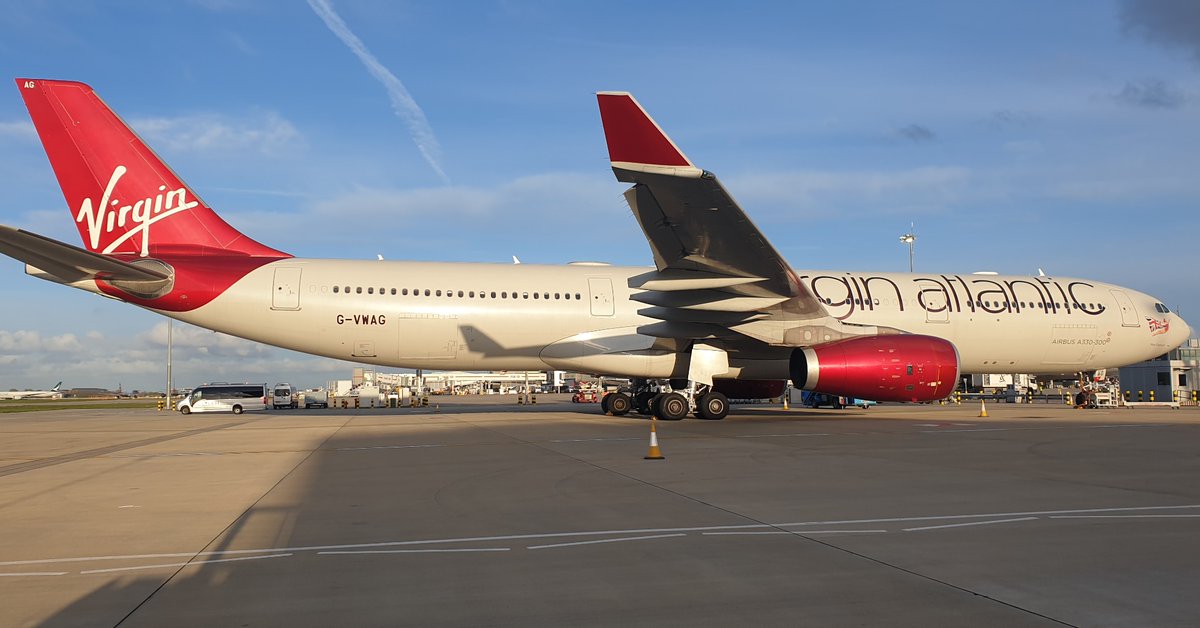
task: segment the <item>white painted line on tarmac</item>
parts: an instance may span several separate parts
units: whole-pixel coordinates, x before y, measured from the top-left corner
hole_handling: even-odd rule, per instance
[[[643,540],[648,540],[686,536],[685,533],[669,534],[605,539],[566,543],[528,546],[527,549],[533,550],[540,549],[556,548],[596,544]]]
[[[1067,515],[1051,516],[1050,519],[1120,519],[1143,518],[1200,518],[1200,514],[1141,514],[1137,515]]]
[[[645,440],[641,437],[630,438],[625,436],[621,438],[602,438],[580,439],[560,439],[548,441],[552,443],[564,443],[587,442],[605,442],[622,441]]]
[[[975,519],[987,518],[1160,511],[1175,511],[1189,509],[1200,509],[1200,504],[1121,507],[948,515],[940,515],[794,522],[786,523],[741,524],[612,530],[557,532],[378,542],[212,551],[208,552],[191,552],[51,558],[41,559],[0,561],[0,567],[26,565],[181,557],[219,556],[259,554],[274,552],[312,552],[333,550],[372,549],[406,546],[433,545],[457,543],[483,543],[521,540],[605,536],[624,534],[684,533],[693,532],[728,531],[809,526],[830,526],[927,521]]]
[[[1026,431],[1085,429],[1133,428],[1156,427],[1166,427],[1171,424],[1107,424],[1105,425],[1087,425],[1075,426],[1071,425],[1061,426],[1015,427],[991,428],[956,429],[930,430],[922,430],[921,433],[958,433],[981,432]]]
[[[807,525],[838,525],[919,521],[947,520],[960,519],[973,519],[999,517],[1041,516],[1067,514],[1079,514],[1160,510],[1198,509],[1200,504],[1189,505],[1097,508],[1093,509],[1081,509],[1059,510],[956,515],[923,516],[846,520],[816,521],[776,524],[769,527],[789,527]]]
[[[783,434],[771,434],[749,435],[739,435],[735,438],[762,438],[785,437],[824,436],[831,436],[831,433],[787,433]]]
[[[438,549],[410,549],[388,550],[356,550],[334,551],[322,551],[316,553],[319,555],[355,555],[378,554],[404,554],[427,553],[456,553],[479,552],[497,552],[510,551],[512,548],[460,548]]]
[[[990,525],[995,524],[1027,521],[1039,519],[1037,517],[1023,517],[1019,518],[961,523],[951,524],[910,528],[903,529],[907,532],[951,528],[960,527]]]
[[[0,577],[26,577],[49,576],[60,576],[65,575],[69,572],[25,572],[21,573],[0,573]]]
[[[396,445],[380,446],[358,447],[347,447],[335,449],[337,451],[356,451],[377,450],[400,449],[433,448],[449,446],[444,444],[417,444],[415,445]]]
[[[243,557],[224,559],[178,563],[149,565],[129,567],[111,568],[81,571],[80,575],[118,572],[151,569],[194,566],[211,564],[285,557],[293,556],[293,553],[284,553],[271,555]]]
[[[880,529],[868,529],[864,530],[809,530],[787,531],[742,531],[720,532],[705,532],[701,534],[704,536],[743,536],[766,535],[781,535],[802,536],[816,534],[845,534],[868,533],[886,533],[888,530]]]

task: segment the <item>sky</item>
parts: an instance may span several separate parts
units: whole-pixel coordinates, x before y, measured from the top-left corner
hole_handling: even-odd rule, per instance
[[[52,0],[2,0],[0,9],[0,76],[87,81],[224,219],[256,240],[301,257],[450,261],[557,263],[584,260],[652,266],[648,247],[611,174],[594,92],[631,91],[695,164],[715,174],[796,269],[907,271],[909,250],[898,239],[915,224],[915,269],[928,272],[994,272],[1085,277],[1151,293],[1199,325],[1200,88],[1200,5],[1190,0],[927,2],[522,1],[398,2],[379,0],[198,0],[191,2]],[[20,262],[0,257],[0,390],[53,386],[163,390],[167,325],[160,315],[26,276]],[[0,86],[0,222],[79,245],[79,236],[13,81]],[[208,381],[288,381],[305,388],[348,377],[354,364],[287,351],[175,323],[174,376],[180,388]]]

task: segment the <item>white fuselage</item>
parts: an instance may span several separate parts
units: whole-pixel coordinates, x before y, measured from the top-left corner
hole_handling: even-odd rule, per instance
[[[657,322],[636,313],[646,305],[630,300],[629,278],[652,269],[591,264],[566,266],[294,259],[275,261],[249,273],[210,303],[187,313],[163,313],[207,328],[293,350],[369,364],[426,369],[525,370],[561,369],[634,377],[678,377],[687,370],[672,351],[655,351],[655,338],[637,334],[637,327]],[[947,339],[959,349],[962,372],[1063,373],[1129,364],[1155,357],[1179,345],[1191,331],[1176,314],[1163,312],[1149,295],[1094,281],[1045,277],[796,271],[800,281],[820,299],[831,316],[847,324],[888,328]],[[762,352],[731,355],[729,376],[747,379],[787,379],[790,348],[762,345]]]
[[[56,391],[10,391],[6,392],[0,392],[0,400],[44,399],[53,398],[61,398],[63,393]]]

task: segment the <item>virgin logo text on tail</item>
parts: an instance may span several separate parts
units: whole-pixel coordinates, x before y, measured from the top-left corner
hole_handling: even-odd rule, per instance
[[[146,257],[148,253],[150,230],[151,225],[173,214],[199,206],[198,200],[187,200],[187,190],[183,187],[168,191],[165,185],[160,185],[156,196],[139,200],[132,204],[120,205],[120,200],[112,197],[119,179],[128,171],[124,165],[115,167],[98,205],[90,198],[84,198],[76,217],[77,223],[86,221],[90,242],[90,248],[94,250],[99,247],[102,233],[110,234],[124,229],[122,235],[111,242],[100,252],[110,254],[123,243],[136,235],[141,235],[140,256]],[[125,231],[128,222],[132,225]]]

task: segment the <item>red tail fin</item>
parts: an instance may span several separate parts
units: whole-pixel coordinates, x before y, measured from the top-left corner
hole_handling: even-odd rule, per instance
[[[284,257],[288,255],[250,239],[225,222],[186,185],[85,83],[32,79],[16,80],[87,249],[101,254],[129,254],[145,257],[166,254],[233,255]]]

